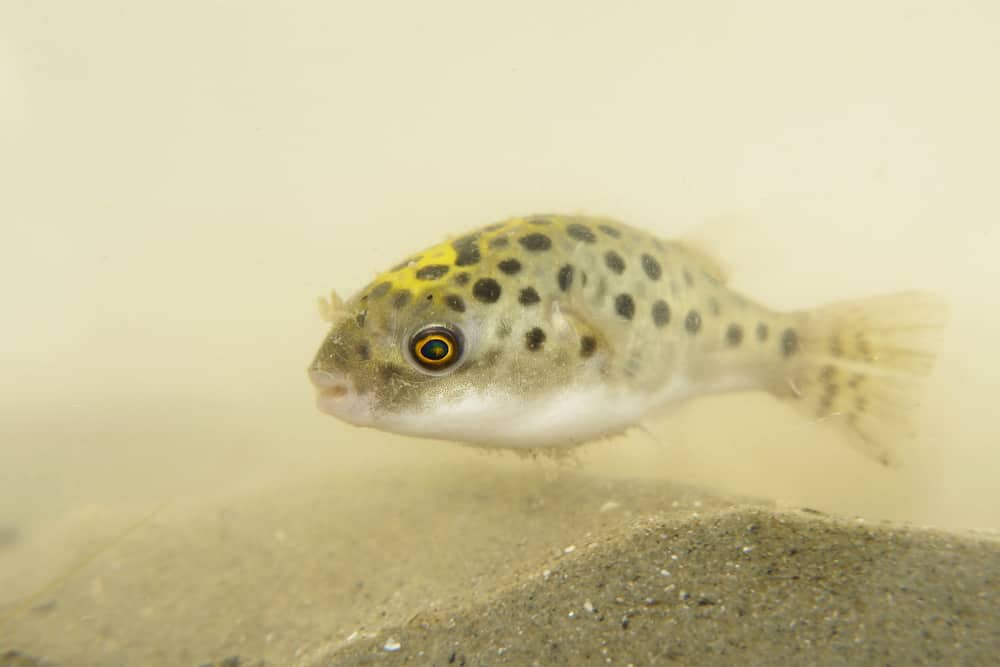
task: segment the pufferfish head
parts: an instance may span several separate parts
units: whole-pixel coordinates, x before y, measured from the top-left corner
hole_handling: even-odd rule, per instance
[[[332,326],[308,370],[321,410],[352,424],[410,435],[495,446],[540,447],[568,444],[599,433],[604,426],[588,422],[603,397],[601,378],[608,357],[599,336],[583,322],[567,317],[560,306],[566,274],[555,255],[561,250],[557,240],[531,245],[550,230],[540,231],[524,220],[511,220],[426,250],[379,276],[346,303],[335,304],[330,315]]]

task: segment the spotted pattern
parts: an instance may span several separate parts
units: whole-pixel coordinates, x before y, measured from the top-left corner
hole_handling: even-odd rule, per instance
[[[392,303],[393,307],[397,309],[402,309],[412,300],[412,294],[407,290],[401,290],[394,296]]]
[[[455,266],[468,266],[477,264],[482,259],[478,245],[479,234],[471,234],[457,240],[452,244],[456,253]]]
[[[685,319],[685,330],[692,334],[699,332],[702,324],[702,319],[700,313],[695,310],[690,310]]]
[[[526,348],[531,351],[536,351],[541,349],[546,341],[546,336],[542,328],[534,327],[525,334],[525,338]]]
[[[359,358],[363,361],[368,361],[370,358],[370,346],[366,343],[361,343],[357,345],[356,350]]]
[[[557,274],[557,282],[561,291],[565,292],[569,291],[572,285],[574,276],[574,266],[567,264],[560,268]]]
[[[648,254],[643,254],[641,258],[641,264],[644,272],[650,280],[657,281],[661,278],[662,270],[661,266],[655,258]]]
[[[498,267],[503,274],[514,275],[520,272],[522,268],[521,262],[514,258],[508,258],[498,263]]]
[[[499,283],[495,280],[491,278],[481,278],[474,284],[472,292],[473,296],[479,301],[485,303],[495,303],[500,297],[502,289]]]
[[[375,299],[379,299],[386,295],[390,291],[392,284],[387,281],[383,281],[374,287],[369,294],[369,297],[374,300]]]
[[[613,238],[621,238],[621,232],[613,226],[605,224],[598,225],[598,229],[609,236]]]
[[[527,250],[533,252],[541,252],[549,250],[552,244],[551,240],[547,235],[539,233],[531,233],[519,239],[519,243]]]
[[[630,320],[634,317],[635,309],[635,303],[633,297],[628,294],[624,293],[616,296],[615,299],[615,310],[618,315],[624,319]]]
[[[581,357],[588,358],[592,356],[596,350],[597,346],[597,339],[593,336],[585,335],[580,338],[580,348],[579,352]]]
[[[498,236],[490,240],[488,244],[491,249],[501,249],[505,248],[509,246],[509,239],[505,236]]]
[[[567,232],[569,236],[578,241],[590,244],[597,242],[597,237],[591,229],[581,224],[574,223],[567,226]]]
[[[612,250],[605,253],[604,258],[607,268],[616,274],[621,275],[625,269],[625,260],[616,252]]]
[[[448,294],[444,300],[445,304],[452,310],[459,313],[465,312],[466,307],[464,300],[461,296],[453,294]]]
[[[785,357],[788,357],[792,355],[797,351],[799,346],[798,335],[795,329],[789,328],[783,332],[781,339],[781,349]]]
[[[537,291],[532,287],[526,287],[521,290],[519,294],[518,300],[521,305],[530,306],[539,303],[540,297]]]
[[[464,272],[459,272],[453,276],[452,280],[456,285],[461,286],[468,284],[470,277],[468,273]]]
[[[661,328],[669,324],[671,312],[669,306],[665,300],[660,299],[655,301],[652,307],[651,312],[654,323],[656,327]]]
[[[424,266],[417,270],[416,277],[419,280],[427,281],[440,279],[448,273],[450,269],[449,265],[439,264],[433,264]]]
[[[734,323],[729,325],[726,331],[726,342],[731,346],[735,347],[740,345],[743,339],[744,334],[743,327],[736,323]]]

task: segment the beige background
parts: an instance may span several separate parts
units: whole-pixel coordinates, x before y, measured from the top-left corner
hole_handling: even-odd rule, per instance
[[[954,309],[920,419],[923,436],[908,450],[903,472],[886,472],[854,454],[833,435],[763,396],[718,397],[686,405],[631,437],[582,449],[579,463],[594,474],[668,479],[835,512],[957,528],[999,529],[997,388],[1000,231],[1000,42],[995,38],[1000,11],[994,2],[698,3],[501,2],[497,3],[167,2],[0,2],[0,480],[0,575],[10,599],[65,568],[84,524],[88,539],[105,540],[167,498],[166,517],[224,498],[260,497],[331,479],[396,477],[449,465],[536,469],[539,463],[352,428],[316,412],[304,370],[325,332],[314,301],[332,287],[347,295],[407,253],[473,226],[522,212],[578,211],[611,215],[669,237],[693,233],[708,237],[732,271],[734,286],[775,307],[794,308],[899,289],[924,288],[945,294]],[[367,490],[391,504],[392,484]]]

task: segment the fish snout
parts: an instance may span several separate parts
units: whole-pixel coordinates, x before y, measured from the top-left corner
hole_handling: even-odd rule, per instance
[[[355,391],[350,380],[329,371],[314,368],[310,368],[308,372],[309,377],[316,390],[316,400],[317,406],[321,411],[353,424],[364,425],[370,422],[370,401]]]

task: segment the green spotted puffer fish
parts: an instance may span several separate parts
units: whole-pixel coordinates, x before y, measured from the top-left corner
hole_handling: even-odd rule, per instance
[[[788,400],[810,418],[840,424],[858,450],[884,464],[894,463],[894,446],[909,428],[909,414],[917,379],[929,372],[934,357],[919,336],[943,324],[944,305],[935,298],[918,293],[904,293],[795,312],[774,311],[728,288],[724,274],[706,254],[683,242],[666,241],[607,218],[538,215],[499,222],[418,253],[385,272],[345,303],[336,296],[320,305],[332,326],[309,369],[320,409],[352,424],[403,434],[503,448],[558,448],[619,434],[668,405],[693,396],[716,392],[760,390]]]

